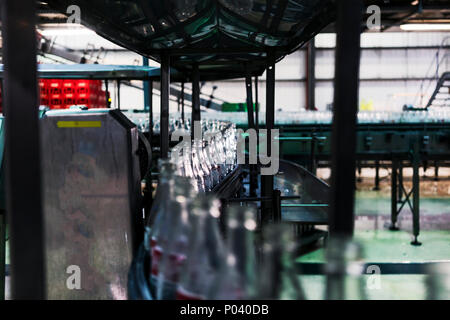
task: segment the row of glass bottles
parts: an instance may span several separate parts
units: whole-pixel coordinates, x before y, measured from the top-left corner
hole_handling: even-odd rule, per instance
[[[205,139],[201,140],[197,139],[181,142],[171,149],[170,160],[176,167],[177,173],[181,176],[191,178],[196,180],[196,185],[195,187],[197,191],[206,192],[211,190],[219,183],[230,173],[234,170],[237,164],[237,144],[236,129],[234,125],[229,125],[226,129],[218,128],[214,124],[205,131]]]
[[[225,238],[219,231],[219,221],[221,213],[220,202],[212,197],[195,192],[193,179],[177,175],[177,167],[169,161],[160,161],[160,179],[146,228],[145,246],[151,256],[150,271],[150,290],[154,299],[174,299],[191,300],[214,299],[262,299],[283,298],[298,299],[303,297],[299,283],[292,266],[292,242],[285,237],[286,233],[277,227],[265,235],[267,244],[258,248],[255,244],[255,232],[257,225],[255,210],[249,207],[233,206],[226,210],[226,226]]]
[[[388,110],[370,111],[358,111],[358,123],[364,124],[377,123],[445,123],[450,122],[450,109],[447,107],[432,107],[425,111],[417,110],[399,111],[401,110],[392,111]],[[333,113],[330,111],[311,111],[301,110],[296,112],[288,111],[277,111],[275,118],[276,124],[280,125],[303,124],[331,124]],[[204,124],[209,123],[232,123],[240,125],[247,125],[247,114],[240,112],[214,112],[202,114]],[[169,120],[169,131],[172,132],[178,129],[183,129],[190,130],[190,119],[184,122],[176,116]],[[148,117],[131,114],[130,116],[143,132],[148,131],[149,127]],[[159,132],[160,123],[158,119],[155,119],[153,125],[153,132]],[[264,115],[262,112],[259,118],[261,122],[260,124],[264,124]]]

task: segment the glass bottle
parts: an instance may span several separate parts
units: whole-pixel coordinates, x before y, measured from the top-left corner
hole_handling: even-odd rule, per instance
[[[361,245],[349,238],[340,236],[335,236],[330,238],[326,251],[327,264],[325,266],[325,271],[327,278],[325,297],[329,300],[366,300],[365,286],[362,275],[364,264],[362,260],[363,253]]]
[[[180,269],[185,261],[187,248],[187,236],[189,229],[188,219],[189,215],[189,207],[192,200],[195,196],[195,189],[192,179],[179,176],[175,176],[174,180],[173,191],[167,201],[166,211],[156,217],[151,238],[151,255],[152,259],[151,268],[151,277],[150,281],[152,294],[157,300],[166,299],[175,299],[176,282],[178,282]]]
[[[218,228],[218,217],[219,207],[218,201],[200,194],[192,204],[192,210],[189,219],[190,228],[189,234],[187,258],[183,268],[181,280],[177,289],[177,300],[202,300],[210,297],[214,282],[219,275],[219,271],[222,265],[223,257],[223,247]]]
[[[293,231],[289,226],[281,224],[274,224],[269,226],[264,230],[263,243],[261,250],[260,269],[265,276],[258,279],[258,299],[283,300],[300,300],[304,299],[304,295],[298,275],[295,269],[295,255],[296,245],[293,236]]]
[[[251,299],[255,297],[256,293],[256,264],[255,253],[254,232],[256,228],[256,212],[249,207],[230,206],[227,211],[226,253],[218,276],[211,290],[211,299],[232,300]]]

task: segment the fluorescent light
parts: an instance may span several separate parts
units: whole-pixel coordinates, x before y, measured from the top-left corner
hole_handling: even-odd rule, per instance
[[[400,28],[405,31],[425,31],[444,30],[450,30],[450,24],[402,24],[404,25],[400,25]]]
[[[72,26],[68,25],[64,25],[62,26],[45,28],[41,30],[40,31],[42,35],[50,37],[55,36],[72,36],[89,35],[93,35],[97,34],[93,31],[89,29],[79,25],[74,25]]]

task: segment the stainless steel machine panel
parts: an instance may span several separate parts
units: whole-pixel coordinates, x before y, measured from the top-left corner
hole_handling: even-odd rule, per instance
[[[138,222],[142,215],[139,211],[140,191],[139,162],[136,153],[138,146],[138,132],[136,126],[117,110],[103,110],[73,111],[49,111],[41,121],[42,140],[43,200],[46,234],[47,294],[49,299],[127,299],[127,275],[137,241],[135,232]]]

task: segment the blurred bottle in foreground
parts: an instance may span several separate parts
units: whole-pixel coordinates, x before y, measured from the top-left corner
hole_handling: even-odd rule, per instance
[[[226,251],[222,267],[220,269],[220,273],[213,285],[211,299],[228,300],[253,299],[256,294],[256,266],[255,253],[254,232],[257,226],[256,217],[256,213],[251,207],[230,206],[227,211]]]
[[[224,252],[224,248],[218,226],[218,219],[220,215],[220,202],[210,197],[200,195],[194,200],[189,218],[190,227],[188,241],[187,259],[182,269],[181,279],[177,289],[176,299],[181,300],[202,300],[210,298],[213,294],[214,284],[220,276],[220,269],[223,264]]]
[[[263,236],[263,244],[261,250],[261,258],[259,272],[260,275],[265,275],[259,277],[258,290],[258,299],[279,300],[301,300],[305,299],[304,293],[301,286],[300,280],[295,267],[295,256],[297,245],[294,239],[293,230],[288,225],[278,224],[274,224],[266,227]]]
[[[179,271],[186,259],[187,245],[187,240],[190,226],[188,221],[190,205],[195,196],[195,188],[191,179],[175,175],[174,174],[169,191],[164,197],[164,203],[160,206],[161,208],[155,215],[153,225],[148,225],[147,230],[146,241],[150,244],[149,247],[151,258],[151,271],[150,282],[152,295],[157,299],[175,299],[176,285],[179,279]]]
[[[432,300],[450,300],[450,264],[446,262],[438,262],[440,263],[435,263],[428,267],[426,280],[427,290],[427,299]]]
[[[339,237],[335,236],[329,240],[326,250],[326,258],[327,262],[325,266],[325,271],[327,279],[325,296],[327,300],[366,300],[365,285],[363,274],[364,264],[362,260],[363,256],[363,251],[361,245],[351,239],[344,237]]]

